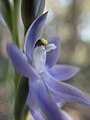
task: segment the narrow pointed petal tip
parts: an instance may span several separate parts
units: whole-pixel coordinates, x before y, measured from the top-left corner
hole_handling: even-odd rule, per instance
[[[43,14],[47,16],[45,17],[47,17],[49,11],[47,11]]]
[[[24,50],[27,55],[31,60],[32,58],[32,52],[36,43],[41,37],[44,29],[47,16],[48,12],[45,13],[36,19],[31,25],[28,30],[26,34],[24,48]]]

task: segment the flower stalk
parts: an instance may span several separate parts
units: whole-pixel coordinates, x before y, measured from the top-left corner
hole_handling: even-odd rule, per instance
[[[22,76],[20,76],[19,82],[17,88],[15,100],[14,112],[15,120],[26,120],[27,115],[28,111],[28,107],[25,107],[26,100],[28,93],[29,90],[28,85],[28,80]]]
[[[14,40],[17,45],[18,47],[19,45],[19,24],[20,20],[19,22],[20,14],[20,7],[21,1],[19,0],[14,0],[13,4],[12,15],[13,27],[12,36]]]

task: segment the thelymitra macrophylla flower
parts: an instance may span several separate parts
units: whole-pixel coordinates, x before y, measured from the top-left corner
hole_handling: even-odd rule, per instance
[[[24,50],[24,52],[21,52],[17,46],[13,43],[8,43],[7,47],[7,51],[13,65],[16,70],[24,76],[28,78],[29,90],[28,96],[27,99],[27,103],[34,119],[37,120],[72,120],[67,113],[60,109],[61,106],[62,108],[63,103],[67,101],[81,104],[85,105],[90,106],[90,99],[81,91],[75,87],[64,82],[62,82],[71,78],[77,74],[79,70],[79,68],[71,65],[60,64],[56,64],[60,54],[60,41],[59,37],[54,37],[50,39],[46,40],[47,39],[42,38],[42,34],[47,16],[47,11],[46,13],[37,18],[31,25],[28,30],[25,37]],[[59,108],[57,104],[61,105],[60,106]]]

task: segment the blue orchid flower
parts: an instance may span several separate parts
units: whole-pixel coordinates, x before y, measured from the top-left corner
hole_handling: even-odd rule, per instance
[[[62,65],[56,64],[60,54],[60,41],[59,37],[55,37],[48,40],[48,41],[42,38],[41,38],[47,16],[47,11],[46,13],[42,15],[34,21],[30,27],[29,28],[26,34],[24,48],[24,52],[22,53],[14,43],[8,43],[7,47],[7,51],[10,58],[15,69],[24,76],[28,78],[29,90],[28,96],[27,99],[27,103],[32,114],[34,119],[37,120],[71,120],[67,113],[60,109],[59,108],[57,104],[59,104],[61,108],[63,104],[63,103],[67,101],[81,104],[85,105],[90,106],[90,99],[81,91],[75,87],[64,82],[62,82],[71,78],[77,74],[79,70],[79,68],[71,65]]]

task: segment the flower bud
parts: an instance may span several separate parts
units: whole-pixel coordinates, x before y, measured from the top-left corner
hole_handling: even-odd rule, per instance
[[[22,20],[26,29],[30,26],[33,21],[34,19],[35,21],[35,18],[39,16],[43,13],[45,2],[45,0],[22,0],[21,8],[22,16]]]

